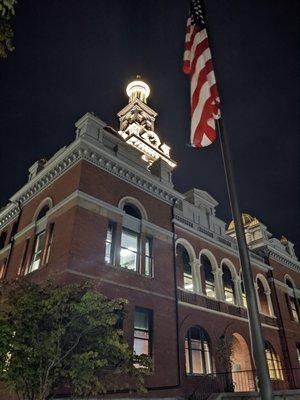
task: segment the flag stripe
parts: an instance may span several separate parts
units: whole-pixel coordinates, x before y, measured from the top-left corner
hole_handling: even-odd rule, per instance
[[[204,24],[203,13],[201,9],[201,0],[192,0],[191,15],[187,21],[185,41],[185,48],[183,60],[183,69],[186,74],[190,75],[191,85],[191,145],[195,147],[204,147],[212,143],[216,138],[215,120],[220,117],[219,104],[219,99],[213,66],[206,29]]]

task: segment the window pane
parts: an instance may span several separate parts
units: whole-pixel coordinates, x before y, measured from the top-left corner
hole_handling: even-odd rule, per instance
[[[120,265],[123,269],[124,268],[136,271],[137,269],[137,254],[131,250],[125,249],[122,248],[120,252]]]
[[[134,328],[137,329],[149,330],[149,317],[148,310],[138,309],[135,310],[134,323]]]
[[[147,340],[143,340],[138,338],[134,338],[134,352],[138,355],[143,355],[141,354],[149,355],[149,341]]]
[[[145,275],[148,276],[152,276],[152,239],[150,238],[146,238],[145,243]]]
[[[142,354],[151,355],[150,345],[151,341],[150,317],[151,310],[136,308],[134,316],[134,349],[135,353],[139,355]]]
[[[41,260],[42,252],[44,245],[45,231],[43,231],[36,235],[35,242],[34,252],[32,258],[32,262],[29,269],[29,272],[31,272],[39,268]]]
[[[196,350],[192,350],[192,359],[193,373],[195,374],[199,374],[204,373],[203,366],[202,358],[202,354],[201,352]]]
[[[187,374],[191,373],[190,366],[189,358],[188,341],[189,340],[185,339],[185,358],[186,368],[186,372]]]
[[[136,252],[138,251],[138,238],[137,234],[129,232],[130,231],[123,230],[122,233],[121,243],[121,247],[126,248],[130,250],[132,250]]]

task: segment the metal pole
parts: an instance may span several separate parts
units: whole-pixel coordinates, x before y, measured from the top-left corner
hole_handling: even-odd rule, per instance
[[[259,390],[262,400],[273,400],[273,394],[265,354],[265,348],[260,319],[257,301],[256,292],[254,285],[253,276],[245,236],[243,223],[238,201],[233,168],[228,140],[223,124],[223,121],[220,119],[216,121],[219,133],[224,167],[226,177],[227,187],[232,214],[235,226],[236,237],[238,246],[240,262],[242,270],[247,302],[249,325],[253,356],[257,372]]]

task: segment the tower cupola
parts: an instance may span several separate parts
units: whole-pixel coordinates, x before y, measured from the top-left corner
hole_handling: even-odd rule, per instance
[[[129,103],[134,101],[136,99],[140,99],[142,102],[147,103],[147,98],[149,97],[150,93],[150,88],[148,84],[141,80],[141,76],[137,74],[136,80],[133,81],[129,83],[126,89],[126,92],[129,98]]]

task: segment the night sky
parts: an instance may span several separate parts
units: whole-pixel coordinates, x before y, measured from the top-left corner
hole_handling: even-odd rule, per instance
[[[218,141],[204,150],[196,150],[187,146],[189,135],[189,79],[181,72],[185,26],[188,0],[45,0],[41,1],[19,0],[13,22],[16,49],[6,60],[0,61],[0,112],[1,146],[0,154],[1,182],[0,204],[6,204],[8,198],[27,181],[27,169],[37,160],[44,157],[48,158],[61,147],[71,142],[75,137],[74,123],[87,111],[93,112],[110,125],[118,129],[117,112],[127,104],[125,86],[137,74],[141,74],[151,87],[149,105],[159,113],[155,130],[172,148],[172,157],[179,163],[174,175],[175,188],[183,192],[194,186],[207,191],[220,203],[217,209],[218,216],[227,221],[231,220]],[[283,234],[296,244],[296,252],[300,257],[300,158],[299,154],[300,142],[300,30],[299,26],[300,0],[206,0],[211,44],[224,117],[232,148],[241,208],[263,222],[275,236]]]

